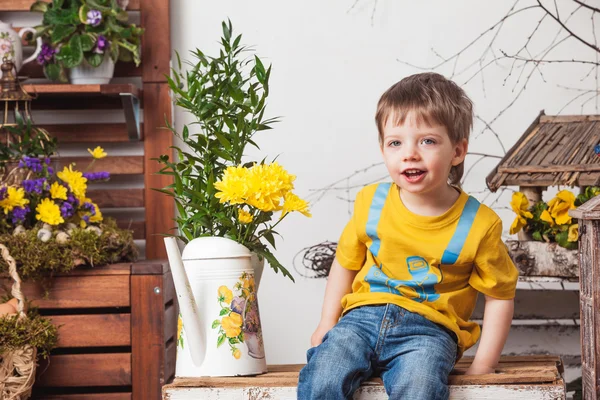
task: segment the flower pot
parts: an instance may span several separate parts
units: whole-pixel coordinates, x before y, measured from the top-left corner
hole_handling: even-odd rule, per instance
[[[93,67],[84,60],[82,64],[69,70],[69,79],[72,84],[108,84],[113,77],[115,64],[114,62],[106,52],[104,58],[104,59],[100,66],[96,67]]]

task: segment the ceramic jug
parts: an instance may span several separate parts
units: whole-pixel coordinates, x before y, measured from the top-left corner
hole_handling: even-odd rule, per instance
[[[22,44],[22,38],[25,33],[30,32],[35,34],[35,30],[32,28],[24,28],[20,30],[18,34],[12,27],[10,24],[0,21],[0,63],[3,58],[6,57],[14,61],[17,73],[24,64],[36,59],[42,48],[42,40],[40,36],[36,40],[36,49],[32,55],[23,61]]]
[[[255,375],[267,372],[257,298],[257,291],[262,265],[251,265],[252,253],[244,246],[232,240],[221,237],[203,237],[194,239],[188,243],[181,255],[175,238],[164,238],[177,296],[181,319],[178,328],[176,372],[176,377],[227,376]]]

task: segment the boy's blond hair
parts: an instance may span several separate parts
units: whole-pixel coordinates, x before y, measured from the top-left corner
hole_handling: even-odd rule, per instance
[[[463,139],[469,140],[469,136],[473,123],[473,104],[462,88],[452,81],[437,73],[428,72],[408,76],[392,86],[383,94],[379,100],[375,119],[377,124],[380,144],[383,144],[383,129],[389,117],[394,117],[396,126],[402,124],[410,111],[414,111],[419,121],[431,126],[437,124],[445,127],[453,144],[457,144]],[[460,164],[452,167],[449,176],[449,184],[460,186],[460,181],[464,173],[464,161]]]

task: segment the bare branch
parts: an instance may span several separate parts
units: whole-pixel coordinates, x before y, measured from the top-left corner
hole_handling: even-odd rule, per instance
[[[580,5],[585,8],[586,8],[595,12],[599,12],[600,14],[600,9],[598,8],[593,7],[586,4],[581,1],[577,0],[572,0],[576,3]]]

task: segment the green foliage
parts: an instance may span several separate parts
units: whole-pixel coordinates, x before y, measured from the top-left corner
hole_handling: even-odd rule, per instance
[[[44,73],[49,80],[67,81],[65,70],[75,67],[86,61],[95,68],[101,65],[104,60],[104,52],[108,53],[113,61],[130,61],[135,62],[136,66],[140,64],[140,42],[144,29],[128,22],[128,13],[121,8],[116,0],[71,0],[49,2],[37,1],[30,6],[30,11],[41,12],[43,16],[41,25],[35,27],[36,33],[33,39],[41,37],[46,44],[57,52],[50,60],[44,60]],[[88,13],[98,11],[101,15],[99,22],[92,23]],[[108,42],[108,46],[105,50],[99,43],[105,38]]]
[[[111,263],[133,261],[137,258],[137,250],[134,244],[131,231],[118,229],[114,221],[106,217],[101,226],[102,233],[99,237],[94,231],[77,228],[72,229],[70,240],[63,244],[59,244],[55,239],[57,231],[53,231],[53,237],[47,242],[40,241],[37,237],[37,228],[27,230],[23,234],[13,235],[9,226],[0,226],[0,242],[5,245],[16,262],[19,274],[23,280],[42,281],[57,273],[66,273],[80,265],[100,266]],[[0,258],[0,273],[8,271],[8,265]]]
[[[55,153],[57,143],[55,138],[51,138],[46,131],[33,125],[31,119],[25,118],[19,112],[15,112],[16,120],[16,126],[4,126],[0,134],[7,136],[8,140],[5,142],[0,142],[0,168],[4,167],[8,161],[19,161],[23,156],[36,157],[48,157]]]
[[[174,160],[166,154],[156,159],[162,166],[159,174],[172,176],[174,183],[162,189],[154,189],[173,197],[179,214],[176,219],[179,235],[175,235],[185,242],[201,236],[216,236],[227,237],[237,241],[266,259],[275,271],[281,270],[283,274],[293,280],[292,276],[277,260],[267,246],[255,237],[241,237],[237,216],[240,208],[219,202],[214,184],[223,174],[227,167],[241,165],[246,146],[258,147],[252,138],[257,132],[269,129],[278,118],[264,119],[271,67],[266,68],[257,56],[249,56],[249,48],[240,45],[242,35],[234,36],[231,21],[222,23],[222,35],[218,57],[207,56],[199,48],[192,52],[194,60],[186,63],[189,67],[186,71],[182,71],[182,62],[177,54],[177,69],[173,69],[171,77],[167,77],[170,88],[173,92],[175,105],[192,114],[196,120],[178,131],[167,121],[167,128],[187,146],[174,148],[176,155]],[[265,236],[273,247],[272,232],[268,238],[263,232],[256,236]],[[272,213],[265,213],[260,217],[270,221]]]
[[[17,315],[0,317],[0,360],[4,353],[26,346],[32,346],[38,349],[38,355],[47,358],[54,347],[56,347],[58,340],[58,329],[51,323],[50,319],[40,316],[35,309],[30,309],[27,313],[27,318],[19,319]]]

